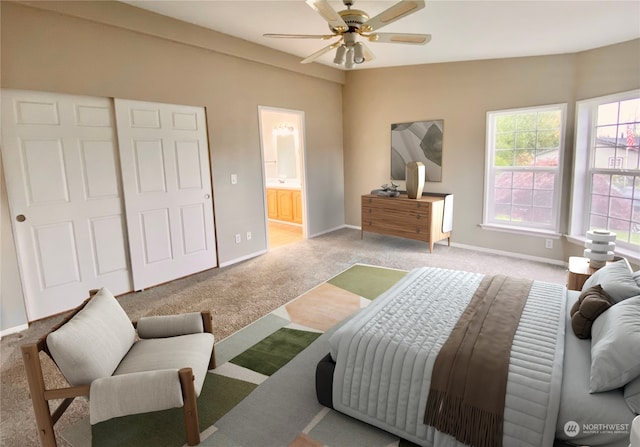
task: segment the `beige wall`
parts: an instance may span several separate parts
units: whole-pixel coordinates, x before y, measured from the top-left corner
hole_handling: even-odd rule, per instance
[[[576,65],[576,101],[635,89],[640,87],[640,38],[632,41],[583,52],[577,54]]]
[[[349,72],[344,92],[345,207],[347,224],[360,225],[360,195],[389,182],[390,162],[390,123],[444,119],[443,164],[443,182],[426,184],[425,191],[454,193],[454,227],[452,241],[459,244],[477,246],[566,262],[569,254],[579,254],[583,250],[561,239],[555,240],[553,249],[545,249],[544,238],[481,229],[483,206],[486,115],[487,111],[567,102],[567,131],[565,141],[565,165],[563,180],[561,231],[566,232],[569,213],[575,100],[640,87],[640,39],[633,42],[577,54],[425,65]],[[621,68],[614,60],[624,61]]]
[[[273,63],[267,64],[250,60],[264,58],[266,49],[246,42],[169,19],[120,3],[103,2],[33,3],[26,5],[3,1],[1,5],[1,87],[203,106],[206,107],[214,192],[215,215],[219,260],[222,264],[249,257],[266,249],[265,210],[258,124],[258,106],[262,105],[304,111],[306,126],[306,190],[309,203],[307,217],[310,237],[344,225],[343,157],[342,148],[342,72],[328,67],[310,68],[304,65],[298,73],[299,59],[273,51]],[[5,276],[6,266],[15,264],[15,253],[2,252],[2,283],[19,280]],[[221,38],[231,54],[235,43],[241,58],[216,51]],[[245,234],[252,231],[252,240],[236,244],[234,234]],[[137,30],[101,22],[117,21],[118,17]],[[238,175],[238,184],[232,186],[229,179],[232,172]],[[3,311],[7,300],[16,300],[3,294]],[[2,225],[3,239],[10,229]],[[287,66],[293,59],[296,65],[291,70]],[[9,212],[3,199],[2,212]],[[92,20],[76,17],[75,12]],[[277,61],[283,68],[273,66]]]

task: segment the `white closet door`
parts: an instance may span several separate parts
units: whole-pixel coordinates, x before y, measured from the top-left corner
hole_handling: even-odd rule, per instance
[[[73,308],[86,298],[90,289],[107,286],[115,295],[132,290],[128,264],[128,258],[113,117],[112,103],[110,99],[13,90],[2,90],[2,153],[16,245],[28,319],[32,321]]]
[[[217,266],[207,137],[204,108],[115,99],[115,105],[121,166],[134,288],[139,290]]]

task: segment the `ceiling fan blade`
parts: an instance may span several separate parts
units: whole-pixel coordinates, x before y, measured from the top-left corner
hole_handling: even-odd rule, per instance
[[[348,26],[341,17],[330,5],[327,0],[306,0],[306,3],[312,8],[327,21],[331,28],[336,30],[338,32],[344,32],[348,30]]]
[[[281,34],[267,33],[262,35],[264,37],[275,38],[287,38],[310,39],[316,39],[327,40],[337,36],[335,35],[315,35],[293,34]]]
[[[378,29],[417,11],[425,7],[425,3],[424,0],[402,0],[376,16],[370,19],[362,25],[361,29],[366,32],[369,32]]]
[[[419,34],[397,33],[375,33],[367,36],[368,40],[372,42],[393,43],[410,44],[419,45],[423,45],[427,43],[431,40],[431,35],[427,34]]]
[[[342,39],[317,51],[301,61],[302,64],[304,64],[312,62],[321,56],[330,51],[334,49],[339,47],[342,43]]]
[[[372,60],[375,59],[375,55],[371,51],[368,46],[363,43],[362,42],[363,47],[363,51],[365,60],[367,62]]]

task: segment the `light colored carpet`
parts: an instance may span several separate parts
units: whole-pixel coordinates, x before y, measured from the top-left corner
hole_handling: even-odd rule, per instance
[[[202,434],[202,447],[307,447],[329,445],[336,447],[410,447],[414,445],[378,429],[322,407],[315,397],[315,365],[329,350],[328,337],[355,313],[406,275],[407,271],[357,264],[298,297],[217,344],[218,367],[208,374],[203,391],[198,400]],[[156,447],[179,447],[184,441],[181,412],[177,409],[110,420],[91,427],[86,419],[60,431],[60,435],[74,447],[141,447],[149,445]],[[248,341],[255,343],[247,348]]]
[[[322,236],[273,249],[269,253],[226,268],[214,269],[141,292],[128,294],[119,299],[128,314],[134,320],[146,315],[161,315],[209,309],[213,312],[215,334],[219,341],[356,263],[360,263],[407,270],[422,266],[434,266],[492,274],[500,273],[564,284],[566,280],[566,269],[561,266],[439,245],[429,254],[425,243],[368,233],[362,241],[359,230],[343,229]],[[23,332],[3,337],[0,343],[1,365],[0,446],[37,446],[37,436],[19,348],[21,344],[35,341],[61,320],[61,316],[36,322]],[[80,420],[88,414],[87,403],[77,398],[56,426],[60,429]],[[68,445],[62,439],[58,438],[60,447]],[[63,378],[58,377],[54,382],[61,383]]]

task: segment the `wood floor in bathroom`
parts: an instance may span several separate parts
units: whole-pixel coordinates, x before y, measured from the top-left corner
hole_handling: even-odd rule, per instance
[[[269,221],[269,245],[271,249],[284,245],[285,245],[302,240],[302,227],[294,225],[272,221]]]

